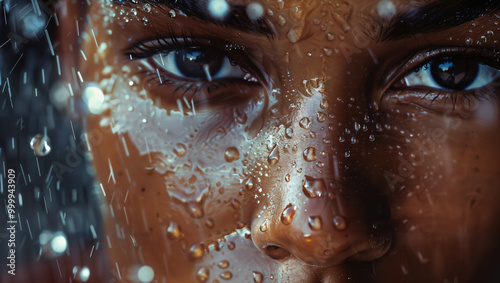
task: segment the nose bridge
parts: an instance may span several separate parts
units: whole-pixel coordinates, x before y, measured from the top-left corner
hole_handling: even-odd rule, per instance
[[[361,178],[350,178],[357,173],[351,164],[356,163],[351,154],[357,140],[345,140],[351,131],[363,131],[361,124],[357,125],[355,121],[362,119],[361,110],[356,101],[347,101],[348,97],[335,91],[334,86],[320,78],[314,78],[310,80],[304,80],[298,98],[289,102],[283,108],[290,109],[290,104],[295,104],[292,111],[287,112],[289,122],[283,141],[280,165],[280,170],[273,170],[269,177],[275,189],[273,203],[262,204],[273,208],[271,214],[252,223],[253,238],[257,247],[265,251],[268,246],[280,247],[306,263],[317,265],[336,265],[348,258],[373,249],[369,237],[371,224],[366,221],[367,203],[358,193],[361,189],[366,187]],[[355,107],[356,111],[352,111],[351,107]],[[368,258],[376,255],[371,254]]]

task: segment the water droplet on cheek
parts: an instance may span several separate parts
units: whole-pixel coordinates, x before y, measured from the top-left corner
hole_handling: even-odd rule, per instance
[[[193,261],[200,259],[204,254],[204,245],[200,243],[199,243],[192,245],[189,249],[188,254],[187,254],[189,259]]]
[[[229,262],[227,260],[223,260],[218,263],[218,267],[224,269],[228,267],[229,266]]]
[[[238,150],[234,147],[229,147],[231,148],[227,148],[224,155],[226,161],[230,163],[235,161],[239,159],[240,155]]]
[[[177,143],[174,148],[173,151],[178,157],[183,157],[186,153],[186,147],[185,145],[181,143]]]
[[[318,198],[323,196],[323,195],[326,191],[326,187],[323,179],[316,179],[309,176],[305,176],[305,179],[303,185],[303,193],[309,198]]]
[[[281,220],[283,224],[287,225],[291,224],[295,215],[296,211],[296,206],[289,204],[283,211],[281,216]]]
[[[197,279],[201,282],[206,282],[210,275],[210,272],[208,268],[204,267],[198,269],[197,274]]]
[[[318,231],[319,230],[322,228],[322,222],[320,217],[318,216],[311,216],[310,218],[309,216],[308,223],[309,227],[314,231]]]
[[[346,228],[347,224],[347,223],[344,217],[340,216],[335,216],[333,219],[333,223],[335,228],[338,230],[344,230]]]
[[[31,139],[30,143],[30,147],[35,153],[38,157],[42,157],[47,155],[49,154],[51,150],[50,143],[50,139],[46,136],[41,134],[37,134]]]
[[[280,156],[278,147],[276,144],[271,151],[268,157],[268,160],[269,164],[274,165],[278,163],[279,161]]]
[[[232,278],[232,273],[228,271],[225,271],[221,273],[220,276],[223,279],[228,280]]]
[[[255,271],[253,271],[253,279],[254,283],[262,283],[264,279],[264,277],[262,273]]]
[[[310,127],[310,123],[311,123],[310,119],[306,117],[302,118],[299,122],[299,126],[304,129],[308,129]]]
[[[310,162],[315,160],[317,159],[316,155],[316,151],[314,147],[309,147],[305,149],[303,153],[303,156],[305,160]]]
[[[181,234],[181,230],[179,225],[177,223],[173,222],[172,221],[167,229],[167,237],[170,239],[176,239],[180,238]]]

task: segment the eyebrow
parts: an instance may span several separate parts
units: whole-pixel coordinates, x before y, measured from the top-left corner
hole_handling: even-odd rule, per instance
[[[274,38],[275,34],[271,26],[264,16],[254,20],[250,19],[246,11],[246,6],[239,4],[227,2],[229,8],[225,17],[219,18],[211,16],[208,8],[209,0],[143,0],[138,3],[149,3],[153,5],[162,5],[178,11],[189,17],[192,17],[200,19],[208,23],[212,23],[222,27],[227,27],[247,33],[265,36],[269,38]],[[133,0],[113,0],[113,2],[117,4],[129,3]]]
[[[413,36],[417,34],[446,30],[460,25],[467,22],[471,21],[484,15],[492,13],[500,9],[500,1],[496,0],[449,0],[447,1],[437,1],[418,8],[410,9],[408,11],[398,14],[391,20],[389,24],[383,24],[379,36],[378,41],[392,41]]]

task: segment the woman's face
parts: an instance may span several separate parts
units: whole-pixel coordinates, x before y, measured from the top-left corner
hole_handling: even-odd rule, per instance
[[[79,37],[79,45],[65,39],[62,50],[77,59],[68,76],[73,87],[81,86],[75,108],[86,107],[88,134],[103,137],[91,143],[94,162],[106,203],[107,233],[106,239],[116,279],[149,281],[153,274],[156,282],[357,282],[486,282],[498,264],[500,201],[500,119],[498,43],[500,32],[495,1],[480,1],[264,0],[154,1],[126,0],[91,2],[85,20],[74,21],[71,5],[64,18],[69,22],[61,37]]]

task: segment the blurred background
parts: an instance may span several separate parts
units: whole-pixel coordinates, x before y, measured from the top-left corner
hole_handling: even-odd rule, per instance
[[[1,211],[0,224],[0,282],[109,282],[107,275],[109,271],[105,253],[107,242],[101,238],[102,230],[100,187],[95,183],[86,141],[81,125],[75,120],[70,120],[63,112],[64,101],[69,90],[60,82],[61,73],[55,33],[60,24],[54,11],[56,1],[16,0],[0,0],[0,196],[5,206]],[[7,169],[15,169],[16,231],[16,276],[8,274],[8,239],[9,235],[7,219]]]

